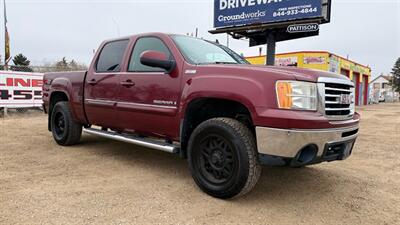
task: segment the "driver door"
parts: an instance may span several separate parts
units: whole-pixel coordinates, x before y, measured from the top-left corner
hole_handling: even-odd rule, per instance
[[[127,71],[120,75],[120,84],[117,104],[118,114],[117,114],[119,126],[124,127],[126,132],[136,132],[153,136],[170,137],[175,135],[174,132],[179,129],[177,121],[178,104],[180,100],[180,81],[181,77],[177,76],[179,72],[177,67],[169,74],[163,69],[143,65],[140,61],[140,57],[143,52],[150,50],[158,51],[163,53],[172,60],[173,58],[172,54],[161,38],[150,36],[144,36],[137,39],[132,49],[128,66]]]

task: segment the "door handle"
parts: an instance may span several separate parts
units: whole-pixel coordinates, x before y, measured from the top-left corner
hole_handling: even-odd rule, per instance
[[[92,79],[86,82],[90,85],[96,85],[97,83],[98,82],[94,79]]]
[[[120,82],[121,85],[127,87],[135,86],[135,83],[131,80],[128,80]]]

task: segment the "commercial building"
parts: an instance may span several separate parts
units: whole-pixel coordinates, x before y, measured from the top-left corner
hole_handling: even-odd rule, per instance
[[[347,76],[355,83],[356,89],[356,105],[364,105],[368,104],[369,90],[369,82],[371,79],[371,69],[368,67],[345,58],[329,52],[323,51],[302,51],[300,52],[294,52],[278,54],[276,56],[276,60],[275,65],[280,66],[292,66],[302,68],[307,68],[333,72]],[[262,56],[246,57],[246,59],[252,64],[261,65],[265,65],[266,55],[260,55]]]

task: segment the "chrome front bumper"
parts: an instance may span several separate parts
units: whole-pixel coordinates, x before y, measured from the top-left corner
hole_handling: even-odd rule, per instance
[[[351,141],[357,139],[359,126],[352,126],[354,127],[349,127],[337,129],[324,129],[316,130],[312,129],[308,130],[290,129],[279,129],[263,127],[256,127],[257,143],[259,153],[261,154],[286,158],[295,158],[302,149],[307,146],[312,145],[316,146],[318,151],[316,156],[320,158],[324,156],[327,146],[331,146],[337,143],[342,143]],[[353,142],[350,147],[353,147]]]

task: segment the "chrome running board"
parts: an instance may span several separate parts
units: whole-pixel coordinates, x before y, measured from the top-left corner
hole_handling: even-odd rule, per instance
[[[141,138],[129,135],[123,134],[121,134],[114,132],[105,131],[97,129],[89,128],[83,128],[83,131],[86,133],[102,137],[118,141],[120,141],[133,144],[140,146],[154,149],[166,152],[173,153],[178,153],[179,151],[179,147],[175,145],[167,143],[155,141],[156,140],[150,140],[145,138]]]

